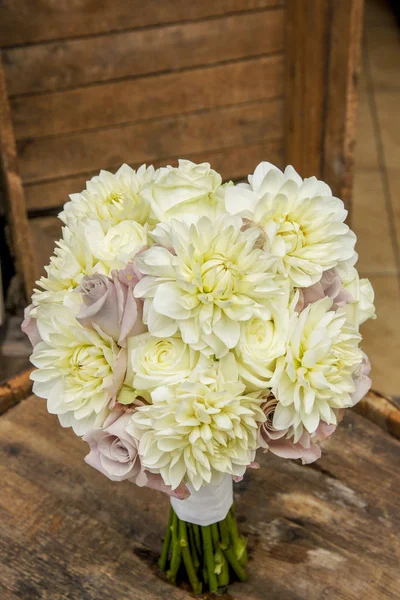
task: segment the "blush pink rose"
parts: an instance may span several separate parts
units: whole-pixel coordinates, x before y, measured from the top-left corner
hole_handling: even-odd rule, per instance
[[[81,293],[83,303],[76,319],[85,327],[91,328],[95,324],[116,341],[119,345],[123,345],[127,337],[144,333],[147,329],[143,323],[142,316],[143,301],[134,297],[133,290],[139,278],[131,264],[124,270],[112,272],[112,279],[101,274],[94,274],[90,276],[85,276],[76,291]]]
[[[145,486],[165,493],[183,500],[189,496],[189,492],[184,484],[180,484],[176,490],[172,490],[170,486],[166,486],[160,475],[147,472],[142,467],[138,450],[139,442],[128,433],[126,429],[132,414],[131,410],[116,409],[107,418],[102,428],[92,428],[82,438],[90,445],[90,453],[85,457],[85,461],[112,481],[119,481],[128,480],[135,483],[141,487]]]
[[[30,315],[33,306],[32,304],[25,308],[24,313],[24,319],[21,325],[21,329],[23,333],[24,333],[28,336],[29,340],[34,348],[38,343],[42,341],[37,325],[37,322],[35,318]]]
[[[336,310],[344,306],[348,303],[353,301],[353,297],[348,291],[344,289],[339,275],[336,269],[332,268],[324,272],[319,282],[307,288],[303,288],[299,289],[299,299],[295,311],[300,312],[310,304],[329,296],[333,300],[332,310]]]
[[[260,426],[258,442],[261,447],[282,458],[297,459],[301,459],[303,464],[308,464],[313,462],[321,457],[321,450],[319,443],[332,435],[336,429],[337,424],[331,425],[321,421],[316,431],[311,436],[305,429],[299,440],[295,443],[288,429],[280,430],[276,430],[273,425],[273,416],[279,400],[270,395],[262,407],[267,420]],[[337,411],[338,423],[342,417],[342,411]]]
[[[372,384],[372,380],[369,376],[371,369],[370,362],[367,355],[363,352],[363,358],[362,362],[356,370],[353,375],[353,379],[355,386],[355,390],[352,395],[352,406],[355,406],[367,393],[370,389]]]

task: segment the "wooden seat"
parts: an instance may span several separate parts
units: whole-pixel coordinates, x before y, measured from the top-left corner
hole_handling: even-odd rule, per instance
[[[168,499],[162,495],[126,482],[113,483],[83,462],[88,447],[70,431],[60,427],[56,417],[47,413],[44,400],[30,397],[0,416],[1,491],[0,550],[0,596],[2,600],[44,598],[78,600],[154,600],[158,599],[185,600],[194,597],[188,591],[170,586],[159,572],[156,563],[168,514]],[[281,460],[271,454],[259,456],[261,469],[250,473],[234,490],[241,531],[249,537],[249,582],[230,585],[228,598],[239,600],[360,600],[395,600],[400,588],[400,544],[398,534],[400,523],[400,479],[398,467],[400,441],[361,415],[349,412],[333,437],[326,443],[322,459],[304,468],[298,462]],[[379,404],[379,398],[370,393],[370,401]]]

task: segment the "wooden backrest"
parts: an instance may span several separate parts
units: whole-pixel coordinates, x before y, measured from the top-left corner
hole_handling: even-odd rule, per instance
[[[179,157],[209,162],[227,179],[242,179],[263,159],[279,164],[290,161],[304,175],[325,175],[338,194],[349,189],[351,143],[355,69],[360,36],[362,0],[204,0],[195,3],[184,0],[116,0],[102,3],[90,0],[3,0],[0,10],[0,46],[22,186],[26,215],[60,207],[71,193],[82,190],[86,180],[103,168],[114,171],[123,161],[132,165],[173,163]],[[13,248],[18,256],[22,248]]]

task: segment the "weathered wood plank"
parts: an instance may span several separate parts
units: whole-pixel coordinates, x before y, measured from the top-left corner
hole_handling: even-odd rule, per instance
[[[348,210],[351,210],[351,198],[357,107],[357,90],[360,68],[360,58],[363,8],[364,0],[340,0],[333,2],[332,8],[329,68],[327,75],[328,86],[326,92],[326,105],[324,123],[324,132],[322,178],[328,182],[345,203]]]
[[[49,264],[49,259],[53,254],[56,240],[60,239],[62,222],[56,217],[47,216],[49,217],[39,217],[29,220],[29,224],[34,251],[34,261],[35,271],[37,278],[45,274],[44,267]]]
[[[357,412],[378,425],[383,429],[395,437],[400,440],[400,402],[374,391],[370,391],[359,404],[355,406],[356,413]]]
[[[280,138],[283,106],[280,99],[218,109],[163,119],[60,137],[37,139],[19,146],[20,165],[24,182],[32,182],[72,175],[98,169],[107,165],[116,165],[126,162],[133,164],[153,161],[162,157],[184,155],[191,153],[209,152],[238,145],[240,146],[264,140],[269,141]]]
[[[203,0],[199,2],[188,2],[184,0],[153,0],[144,2],[140,0],[115,0],[111,3],[94,0],[77,0],[73,2],[58,0],[21,0],[17,3],[13,0],[2,0],[2,17],[0,21],[0,46],[11,46],[43,41],[125,30],[160,24],[174,23],[213,17],[230,13],[255,10],[283,5],[285,0]]]
[[[63,89],[134,76],[192,67],[282,51],[283,47],[283,8],[224,17],[199,22],[126,32],[5,49],[4,54],[5,71],[10,95],[14,95]]]
[[[27,298],[32,292],[35,277],[32,267],[33,255],[26,213],[23,187],[19,171],[15,139],[12,124],[6,84],[0,54],[0,178],[4,183],[4,195],[8,217],[12,253],[15,261],[18,272],[23,280],[24,288]]]
[[[331,186],[334,193],[343,199],[350,209],[351,178],[356,109],[356,87],[358,75],[363,0],[311,0],[305,3],[301,0],[287,0],[286,54],[286,114],[285,133],[287,162],[293,164],[303,177],[315,175],[324,179]]]
[[[293,165],[303,177],[321,174],[321,154],[323,135],[324,101],[329,37],[328,33],[330,1],[311,0],[307,2],[300,0],[287,0],[286,36],[285,40],[286,54],[286,81],[285,134],[287,163]]]
[[[28,398],[32,390],[32,383],[29,376],[32,370],[32,368],[11,378],[4,382],[0,382],[0,415],[19,402]]]
[[[283,92],[283,56],[274,56],[241,61],[235,63],[125,81],[103,84],[60,92],[30,96],[15,97],[11,102],[11,107],[16,138],[21,139],[69,133],[109,126],[137,122],[143,120],[187,113],[202,109],[209,109],[281,96]]]
[[[135,488],[130,483],[115,484],[83,463],[86,446],[68,430],[61,430],[56,418],[47,414],[44,401],[33,397],[0,417],[0,445],[2,492],[0,496],[0,558],[3,566],[0,572],[0,584],[6,591],[5,598],[41,598],[80,600],[123,598],[127,600],[152,600],[168,597],[172,600],[192,598],[188,592],[172,588],[158,576],[155,564],[167,515],[168,499],[149,490]],[[398,599],[400,546],[397,532],[400,526],[400,479],[397,468],[400,442],[360,416],[350,412],[325,448],[322,459],[308,468],[270,455],[260,455],[261,469],[249,474],[241,484],[235,485],[235,498],[242,531],[249,535],[250,557],[248,583],[231,585],[229,593],[233,600],[265,600],[267,590],[269,600],[357,600],[394,600]]]
[[[208,151],[198,154],[187,153],[184,157],[197,163],[208,162],[222,175],[224,181],[232,179],[244,179],[254,170],[254,166],[263,160],[267,160],[282,167],[283,146],[281,140],[277,141],[263,141],[243,146],[237,146],[215,151]],[[98,173],[99,169],[89,173],[43,183],[36,183],[25,186],[25,194],[28,211],[47,209],[61,207],[68,199],[69,194],[82,191],[85,187],[86,181]],[[154,166],[163,166],[170,164],[177,166],[177,156],[153,161]],[[101,165],[112,173],[117,170],[120,164],[109,166]],[[131,165],[136,168],[141,164]]]

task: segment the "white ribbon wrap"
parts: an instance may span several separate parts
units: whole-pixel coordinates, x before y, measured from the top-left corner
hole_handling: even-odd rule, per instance
[[[210,484],[201,488],[197,491],[193,489],[191,485],[187,484],[189,490],[191,495],[188,499],[182,500],[171,497],[171,503],[172,507],[180,520],[202,526],[206,526],[224,520],[233,502],[233,485],[232,476],[225,474],[221,479],[219,483],[215,485]]]

